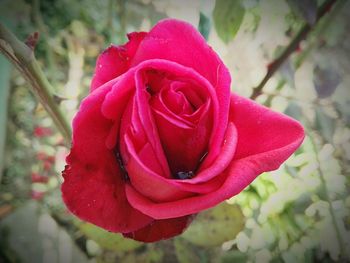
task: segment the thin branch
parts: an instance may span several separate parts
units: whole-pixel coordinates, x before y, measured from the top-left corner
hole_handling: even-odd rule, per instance
[[[320,21],[314,29],[313,32],[312,37],[308,40],[307,44],[300,53],[296,54],[294,65],[294,69],[297,70],[301,66],[313,49],[318,42],[317,40],[328,30],[334,19],[342,9],[348,0],[339,0],[332,9],[330,14]],[[273,94],[265,91],[262,93],[268,96],[264,103],[265,106],[271,106],[272,99],[276,96],[280,96],[284,97],[288,99],[298,100],[298,103],[302,102],[299,98],[287,97],[282,95],[278,93],[283,87],[287,83],[286,79],[282,78],[278,83]],[[319,104],[319,101],[309,101],[305,100],[304,103]]]
[[[21,72],[24,77],[30,84],[33,91],[52,119],[65,140],[67,147],[70,143],[71,137],[71,131],[70,126],[56,103],[52,94],[53,89],[41,69],[34,55],[34,51],[25,44],[17,39],[16,36],[0,23],[0,52],[4,54],[11,63]]]
[[[262,94],[262,90],[268,81],[274,74],[282,65],[295,50],[297,50],[302,40],[306,38],[312,29],[312,28],[307,22],[298,33],[295,37],[278,58],[277,58],[269,65],[267,73],[258,86],[253,89],[253,93],[250,97],[251,99],[255,99]],[[326,0],[319,9],[317,13],[317,18],[315,24],[329,11],[330,11],[332,7],[337,0]]]

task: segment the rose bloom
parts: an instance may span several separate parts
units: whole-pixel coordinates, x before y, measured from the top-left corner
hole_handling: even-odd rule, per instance
[[[62,187],[63,199],[70,211],[80,218],[103,228],[143,242],[151,242],[172,237],[183,232],[198,212],[210,208],[239,193],[263,172],[277,169],[300,145],[304,137],[304,131],[300,124],[292,119],[230,92],[231,77],[227,68],[201,35],[189,23],[167,18],[155,25],[150,32],[132,33],[128,35],[129,42],[122,46],[111,45],[98,58],[90,92],[81,104],[73,122],[73,139],[71,151],[66,160],[67,166],[63,173],[64,181]]]

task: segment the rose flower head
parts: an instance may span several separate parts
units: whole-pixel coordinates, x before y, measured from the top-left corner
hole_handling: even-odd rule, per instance
[[[82,102],[73,122],[73,133],[72,148],[66,160],[67,166],[63,173],[64,181],[62,187],[63,199],[70,211],[80,218],[110,231],[122,233],[126,237],[145,242],[151,242],[172,237],[183,232],[192,220],[194,215],[219,203],[239,193],[261,173],[277,169],[300,145],[304,137],[304,131],[300,124],[292,119],[230,92],[231,79],[228,69],[196,29],[186,22],[172,19],[159,21],[148,33],[144,32],[128,34],[129,42],[121,46],[111,45],[98,57],[89,95]]]

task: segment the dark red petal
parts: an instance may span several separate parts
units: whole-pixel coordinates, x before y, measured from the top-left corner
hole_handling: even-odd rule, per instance
[[[163,148],[168,160],[169,167],[175,177],[178,172],[196,172],[201,159],[207,151],[207,147],[212,128],[212,122],[210,119],[211,115],[209,115],[207,109],[197,123],[194,128],[183,128],[183,127],[173,123],[168,116],[162,114],[156,111],[154,112],[154,116]]]
[[[141,195],[131,187],[127,186],[126,189],[127,199],[135,208],[156,219],[162,219],[172,217],[178,217],[195,213],[213,206],[239,193],[254,180],[257,176],[263,172],[277,169],[300,145],[304,138],[304,131],[301,125],[293,119],[257,104],[250,100],[236,95],[231,95],[230,120],[235,124],[238,136],[238,142],[236,151],[237,155],[230,165],[224,172],[226,179],[222,186],[215,191],[209,193],[170,202],[155,203]]]
[[[204,78],[191,68],[185,67],[179,64],[170,61],[155,59],[141,63],[137,68],[136,76],[135,74],[136,94],[135,96],[137,105],[139,108],[140,119],[146,133],[149,141],[154,148],[156,153],[160,152],[168,154],[167,149],[163,151],[167,145],[168,139],[165,135],[162,142],[163,137],[158,135],[162,128],[162,123],[157,124],[154,120],[155,115],[153,114],[152,109],[149,104],[149,94],[145,91],[146,89],[144,74],[152,69],[169,74],[190,82],[199,93],[205,97],[207,97],[210,104],[208,112],[208,119],[212,120],[209,126],[219,127],[214,130],[222,129],[218,124],[219,107],[215,92],[211,84]],[[181,152],[181,149],[175,149],[179,150],[176,154],[176,160],[172,161],[172,156],[175,156],[174,152],[167,156],[169,164],[176,163],[177,157],[186,154]],[[209,143],[202,143],[202,145],[197,145],[201,153],[196,153],[196,164],[204,153],[203,148]],[[212,131],[212,129],[206,129],[207,127],[206,123],[199,126],[204,127],[202,135],[208,130]],[[204,134],[204,141],[208,142],[207,134]],[[212,144],[209,146],[210,152],[208,155],[212,154],[211,148]],[[169,131],[174,129],[171,127],[166,127]],[[215,134],[211,134],[211,139]],[[164,122],[169,121],[171,120],[169,119]]]
[[[131,238],[138,241],[147,242],[153,242],[161,240],[170,238],[180,234],[187,228],[192,221],[194,216],[190,214],[190,216],[160,220],[156,220],[147,226],[141,229],[136,231],[122,234],[126,237]]]
[[[224,171],[229,165],[233,160],[237,144],[237,130],[235,126],[232,122],[229,122],[224,139],[224,142],[221,149],[220,153],[212,165],[204,169],[200,169],[198,173],[195,178],[191,179],[192,180],[181,181],[182,184],[193,184],[197,187],[199,183],[200,184],[204,184],[216,177]]]
[[[90,90],[91,92],[105,83],[119,76],[127,71],[141,41],[143,40],[147,33],[143,32],[136,32],[128,34],[129,41],[125,44],[120,46],[112,45],[103,51],[100,55],[97,60],[95,69],[95,73],[93,77]]]
[[[143,163],[149,159],[146,155],[152,155],[153,151],[148,142],[138,153],[136,153],[133,145],[127,135],[125,139],[126,148],[128,152],[128,160],[125,164],[130,178],[131,186],[144,195],[156,201],[161,202],[180,199],[191,195],[191,193],[185,192],[178,189],[177,185],[172,184],[171,180],[163,177],[156,173],[151,170],[148,163]]]
[[[72,213],[76,215],[82,219],[111,231],[118,232],[127,232],[136,230],[149,224],[153,219],[132,208],[125,197],[125,182],[113,152],[106,147],[106,139],[114,122],[105,118],[101,112],[101,107],[106,95],[111,89],[114,83],[110,82],[89,95],[83,102],[73,122],[73,140],[71,152],[67,158],[67,166],[63,173],[64,181],[61,188],[64,202]]]

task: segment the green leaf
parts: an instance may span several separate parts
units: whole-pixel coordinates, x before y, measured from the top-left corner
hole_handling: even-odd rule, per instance
[[[199,31],[206,40],[207,40],[210,32],[211,22],[210,24],[210,19],[205,15],[201,12],[200,13],[200,18],[198,28]]]
[[[327,67],[323,68],[316,66],[314,70],[314,77],[313,81],[315,86],[315,89],[319,98],[326,98],[332,96],[341,81],[341,78],[339,74],[335,69],[331,67]]]
[[[174,241],[175,251],[177,259],[179,263],[199,263],[201,260],[200,256],[195,253],[196,250],[185,240],[182,238],[176,238]]]
[[[131,251],[143,245],[142,243],[130,239],[124,238],[121,234],[113,233],[109,232],[94,225],[87,223],[82,223],[77,226],[88,238],[94,241],[98,244],[103,248],[113,251],[124,252]]]
[[[315,122],[316,128],[318,131],[322,136],[325,139],[329,142],[332,142],[333,140],[333,136],[335,129],[335,120],[328,116],[321,107],[317,107],[316,110]]]
[[[242,1],[238,0],[216,0],[215,7],[213,13],[213,17],[216,30],[220,38],[226,43],[233,39],[239,29],[244,17],[245,12],[245,8],[243,6]]]
[[[241,210],[239,206],[235,205],[230,205],[225,202],[216,207],[200,213],[186,232],[181,236],[186,240],[196,245],[207,247],[221,245],[223,242],[234,239],[239,232],[243,229],[244,223],[244,217]]]
[[[226,253],[222,256],[221,261],[223,263],[240,262],[246,262],[248,261],[248,257],[246,253],[243,253],[238,250],[234,250]]]
[[[299,120],[301,120],[302,115],[302,111],[299,105],[296,103],[292,101],[293,102],[290,102],[284,113],[293,118]]]
[[[127,253],[119,259],[121,260],[115,262],[130,263],[134,263],[136,262],[149,263],[168,262],[168,260],[164,259],[164,252],[162,248],[163,247],[158,247],[153,244],[149,244],[146,249],[142,251],[138,251],[135,253]]]

